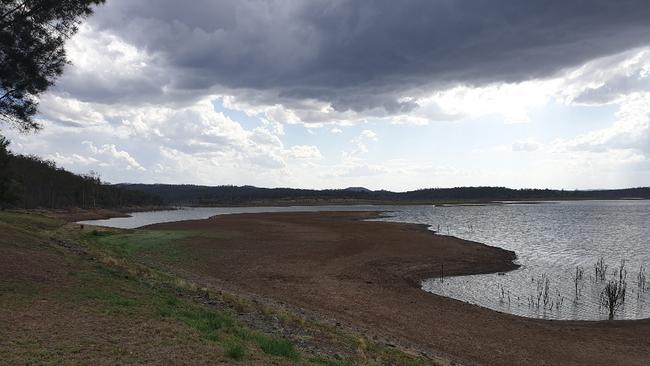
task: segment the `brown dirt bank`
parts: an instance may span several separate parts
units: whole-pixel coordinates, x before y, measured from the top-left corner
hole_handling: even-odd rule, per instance
[[[579,322],[534,320],[503,314],[424,292],[413,285],[417,280],[439,272],[443,263],[445,275],[489,272],[513,269],[513,253],[496,248],[451,237],[434,235],[420,225],[359,221],[375,214],[364,212],[323,212],[319,213],[283,213],[227,215],[210,219],[152,225],[151,230],[197,230],[206,234],[184,242],[184,250],[193,254],[192,260],[173,263],[180,270],[197,275],[215,284],[239,289],[304,308],[367,330],[373,335],[387,336],[432,352],[441,352],[462,363],[501,365],[647,365],[650,358],[650,321]]]

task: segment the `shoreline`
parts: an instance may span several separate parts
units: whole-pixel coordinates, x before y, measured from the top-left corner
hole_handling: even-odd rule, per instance
[[[433,233],[424,225],[362,220],[377,217],[378,213],[350,212],[288,213],[274,213],[222,215],[208,219],[149,225],[145,229],[197,231],[202,234],[184,242],[181,247],[194,258],[188,263],[164,263],[166,268],[199,280],[212,288],[239,291],[311,311],[325,318],[335,319],[379,338],[396,339],[398,343],[434,355],[444,354],[461,363],[500,364],[641,364],[650,358],[650,348],[644,339],[650,339],[650,319],[627,321],[558,321],[527,318],[506,314],[426,292],[419,287],[419,280],[436,277],[443,262],[445,276],[498,272],[515,269],[514,253],[496,247]]]
[[[326,206],[349,205],[386,206],[415,206],[434,205],[437,207],[499,205],[534,204],[548,204],[562,202],[603,201],[650,201],[650,198],[641,198],[629,197],[630,198],[601,199],[588,198],[580,199],[550,199],[546,200],[542,199],[502,200],[443,200],[439,201],[431,200],[396,201],[376,200],[338,200],[334,199],[322,200],[311,200],[307,199],[259,201],[234,203],[216,203],[212,204],[208,203],[203,204],[185,203],[178,204],[178,206],[187,207],[274,207],[309,206]]]

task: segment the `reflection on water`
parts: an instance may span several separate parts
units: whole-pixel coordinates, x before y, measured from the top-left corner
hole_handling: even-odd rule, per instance
[[[607,281],[615,276],[616,269],[625,262],[627,288],[625,304],[616,313],[616,319],[634,319],[650,317],[650,277],[642,287],[639,272],[645,265],[650,272],[650,201],[581,201],[532,204],[433,207],[429,205],[415,206],[335,206],[184,208],[178,210],[135,213],[131,217],[89,221],[83,223],[125,228],[133,228],[155,223],[205,218],[223,214],[267,212],[383,210],[392,211],[383,220],[426,224],[438,232],[516,251],[521,268],[501,275],[497,274],[465,276],[426,280],[421,284],[424,290],[500,311],[523,316],[553,319],[599,320],[608,318],[607,311],[600,306],[600,295]],[[597,280],[594,266],[600,257],[605,259],[607,280]],[[576,280],[576,268],[582,268],[584,274]]]
[[[624,305],[616,313],[616,319],[634,319],[650,317],[650,279],[643,281],[647,273],[643,268],[650,267],[650,201],[583,201],[534,204],[493,205],[485,206],[414,207],[394,212],[391,221],[424,223],[447,234],[516,251],[521,269],[503,274],[473,275],[423,281],[422,288],[427,291],[497,310],[522,316],[553,319],[599,320],[608,318],[608,313],[601,305],[601,293],[608,281],[618,277],[620,265],[624,263],[627,287]],[[598,280],[595,265],[602,257],[606,266],[606,280]],[[576,274],[577,267],[583,270],[582,276]]]

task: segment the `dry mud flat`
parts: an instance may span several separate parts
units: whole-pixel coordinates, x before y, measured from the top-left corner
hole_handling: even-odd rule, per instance
[[[322,212],[318,213],[273,213],[218,216],[210,219],[152,225],[149,229],[201,231],[202,236],[185,241],[184,250],[193,254],[193,260],[175,263],[178,269],[199,276],[206,281],[270,298],[309,310],[365,330],[372,335],[387,336],[466,364],[511,365],[650,365],[650,320],[601,322],[547,321],[522,318],[496,312],[424,292],[417,287],[419,280],[439,274],[444,264],[445,276],[510,270],[516,267],[512,262],[514,253],[490,246],[446,236],[435,235],[421,225],[360,221],[378,214],[365,212]]]

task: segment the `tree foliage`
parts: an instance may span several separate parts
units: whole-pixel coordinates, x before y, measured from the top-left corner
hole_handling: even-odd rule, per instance
[[[0,207],[2,207],[2,202],[10,202],[9,190],[11,183],[11,173],[9,168],[10,158],[10,154],[7,148],[10,142],[2,136],[0,136]]]
[[[76,32],[81,21],[92,13],[92,6],[102,3],[106,0],[3,0],[0,4],[0,121],[7,123],[23,131],[37,130],[40,126],[33,118],[37,111],[38,102],[37,96],[51,86],[62,72],[67,62],[64,44]]]
[[[92,208],[110,208],[132,206],[154,206],[163,203],[157,196],[141,192],[133,191],[109,184],[103,183],[97,173],[93,172],[83,175],[78,175],[57,167],[55,163],[32,156],[14,155],[6,150],[6,140],[0,138],[0,207],[33,208],[67,208],[71,207]],[[5,171],[12,174],[6,174],[7,180],[2,180]]]

